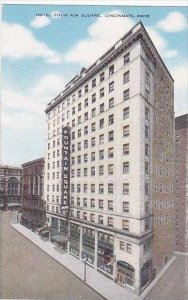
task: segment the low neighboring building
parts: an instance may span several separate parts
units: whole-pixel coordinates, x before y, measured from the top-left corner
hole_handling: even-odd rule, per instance
[[[176,174],[176,189],[175,212],[175,250],[177,251],[184,252],[188,251],[188,114],[186,114],[176,118],[175,121],[176,138],[175,143],[176,147],[175,151],[176,157],[175,156]]]
[[[7,165],[0,165],[0,210],[17,210],[19,209],[21,205],[22,191],[22,168],[20,167],[11,166]]]
[[[43,198],[44,171],[44,158],[40,158],[35,160],[27,162],[22,164],[23,170],[23,189],[22,208],[22,212],[21,223],[25,226],[34,230],[44,225],[46,220],[45,211],[45,206]]]

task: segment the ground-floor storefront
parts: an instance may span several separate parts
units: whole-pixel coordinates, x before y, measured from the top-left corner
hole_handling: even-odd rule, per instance
[[[85,223],[81,224],[75,221],[67,221],[67,219],[61,219],[54,216],[50,216],[50,241],[75,257],[86,262],[87,264],[114,281],[121,286],[137,294],[139,294],[141,290],[151,282],[151,275],[152,265],[151,260],[145,263],[138,270],[138,264],[140,264],[140,258],[139,256],[129,259],[130,255],[124,254],[119,249],[117,246],[117,239],[115,235],[106,230],[101,228],[91,227],[91,225]]]

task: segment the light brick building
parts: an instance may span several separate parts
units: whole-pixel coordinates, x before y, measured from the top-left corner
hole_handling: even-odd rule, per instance
[[[48,222],[53,234],[53,240],[59,241],[63,248],[79,259],[86,258],[88,264],[112,279],[122,286],[138,294],[145,288],[162,268],[171,256],[173,245],[173,226],[174,176],[174,158],[173,154],[174,132],[173,80],[170,74],[142,24],[138,23],[101,57],[87,69],[82,68],[80,74],[74,77],[65,87],[64,91],[48,104],[46,109],[47,123],[45,169],[45,196]],[[65,143],[67,138],[68,147]]]

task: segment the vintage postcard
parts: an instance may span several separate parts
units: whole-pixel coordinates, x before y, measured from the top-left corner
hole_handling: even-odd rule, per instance
[[[0,299],[125,300],[188,300],[188,5],[186,1],[1,1],[1,97],[0,224]]]

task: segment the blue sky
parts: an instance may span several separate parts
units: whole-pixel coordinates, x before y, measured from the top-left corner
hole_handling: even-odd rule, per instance
[[[111,5],[107,6],[45,5],[4,5],[2,15],[2,68],[3,82],[1,91],[2,97],[2,163],[18,165],[27,161],[44,156],[45,146],[45,105],[63,89],[65,84],[80,71],[81,67],[90,65],[135,24],[142,19],[144,25],[175,80],[175,112],[177,116],[188,112],[187,95],[188,88],[187,84],[188,78],[188,42],[187,25],[188,7],[132,7]],[[110,13],[132,15],[135,17],[109,17]],[[84,16],[83,18],[80,14],[100,14],[100,17]],[[39,17],[35,14],[50,14],[49,18],[43,15]],[[136,15],[150,15],[141,18]]]

